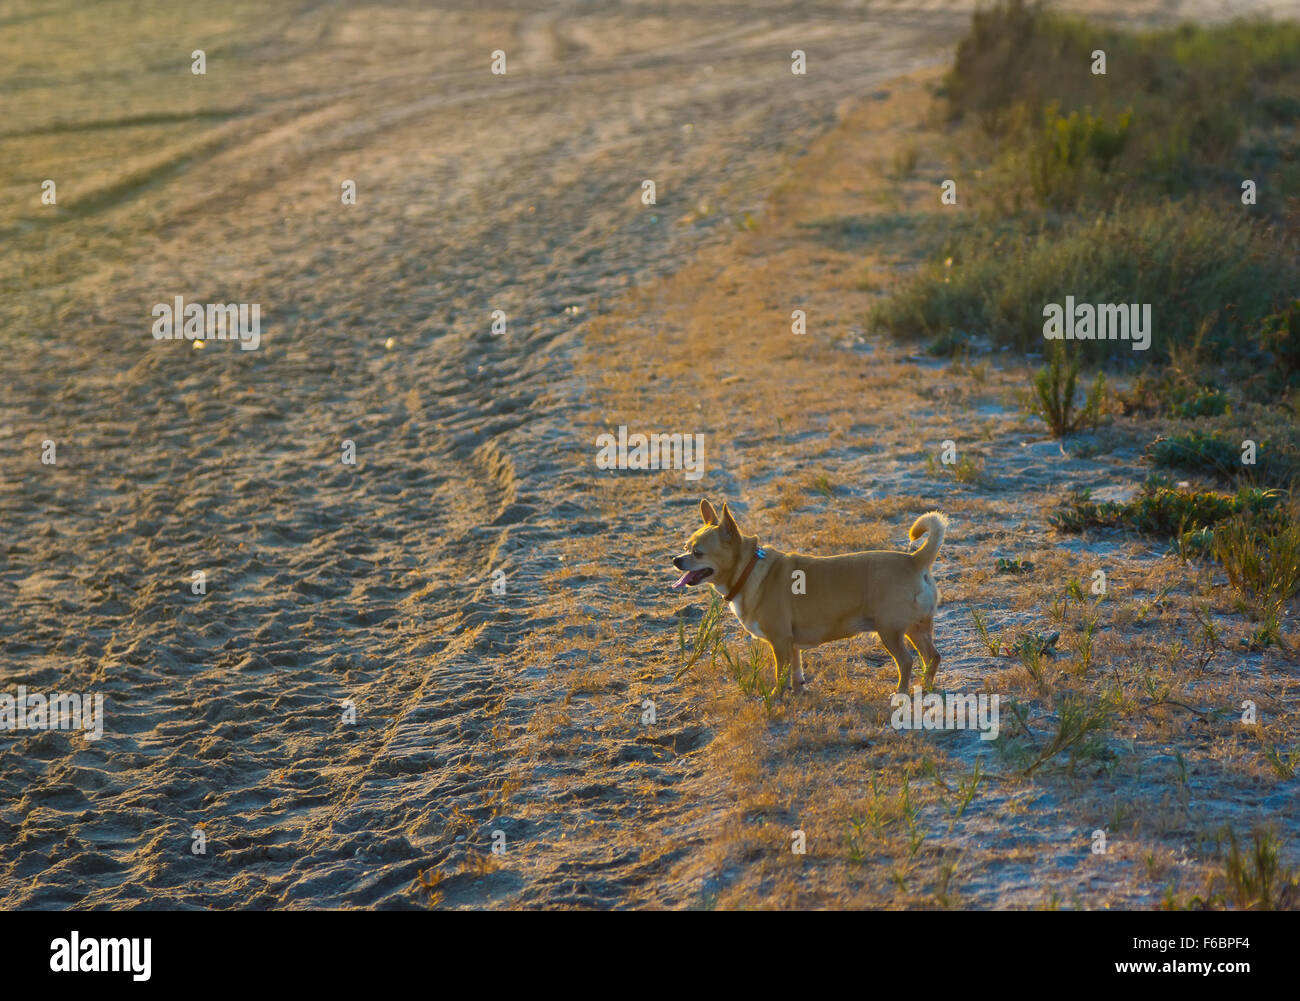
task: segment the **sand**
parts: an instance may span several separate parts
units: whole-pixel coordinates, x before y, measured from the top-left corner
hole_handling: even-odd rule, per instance
[[[0,907],[272,908],[694,905],[702,876],[685,865],[727,803],[726,784],[705,774],[710,728],[687,704],[664,706],[670,725],[639,729],[636,698],[611,709],[573,695],[573,677],[610,618],[647,650],[675,645],[677,601],[627,600],[626,567],[601,561],[605,541],[627,531],[604,506],[588,428],[615,425],[579,356],[592,317],[635,309],[635,289],[740,236],[808,145],[900,74],[942,64],[968,21],[968,3],[804,4],[772,1],[745,5],[469,5],[440,11],[332,3],[281,15],[277,5],[242,4],[195,24],[149,7],[138,30],[70,12],[71,37],[117,39],[94,47],[50,41],[50,14],[20,14],[6,31],[15,114],[1,131],[3,259],[0,512],[0,691],[103,692],[108,703],[102,739],[58,732],[0,734]],[[261,347],[153,340],[151,307],[179,295],[193,302],[260,302]],[[641,549],[649,562],[685,522],[693,488],[673,482],[674,506],[638,514],[659,524]],[[648,316],[604,355],[610,368],[656,352],[657,318]],[[1209,4],[1145,4],[1144,20],[1221,14]],[[58,180],[58,207],[39,205],[39,180]],[[564,745],[548,741],[550,713],[566,714]],[[188,73],[191,49],[207,48],[207,77]],[[793,48],[810,53],[807,77],[789,73]],[[621,842],[592,834],[596,820],[629,832]],[[342,180],[356,180],[357,205],[339,204]],[[507,51],[506,76],[488,72],[494,49]],[[656,181],[658,205],[641,204],[642,180]],[[711,490],[727,491],[726,465],[710,473]],[[56,442],[57,463],[41,463],[43,441]],[[505,311],[506,333],[492,335],[492,311]],[[191,593],[193,572],[206,574],[206,595]]]

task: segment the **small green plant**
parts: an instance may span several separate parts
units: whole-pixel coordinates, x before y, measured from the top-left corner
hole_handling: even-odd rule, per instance
[[[1040,633],[1023,633],[1009,651],[1019,655],[1022,664],[1040,691],[1046,689],[1046,676],[1044,657],[1054,658],[1056,654],[1056,644],[1060,635],[1058,631],[1046,636]]]
[[[1041,650],[1036,646],[1022,646],[1019,650],[1021,661],[1026,670],[1037,686],[1041,689],[1045,688],[1045,676]]]
[[[1150,599],[1144,601],[1139,606],[1135,615],[1135,621],[1139,623],[1144,622],[1151,613],[1163,609],[1165,599],[1175,586],[1173,581],[1161,585]]]
[[[1053,437],[1057,438],[1096,424],[1101,416],[1105,390],[1105,375],[1099,372],[1081,407],[1076,409],[1076,385],[1079,369],[1078,360],[1072,360],[1067,364],[1065,358],[1065,350],[1060,341],[1052,341],[1048,353],[1048,365],[1036,374],[1033,381],[1034,392],[1033,403],[1034,413],[1046,422]]]
[[[1074,751],[1090,735],[1098,734],[1106,729],[1119,704],[1118,693],[1109,692],[1099,700],[1088,699],[1071,693],[1065,696],[1058,705],[1059,722],[1057,732],[1023,770],[1025,775],[1031,775],[1057,755],[1068,750]]]
[[[1208,604],[1203,608],[1196,608],[1193,613],[1199,628],[1197,636],[1198,641],[1197,656],[1195,672],[1200,675],[1206,671],[1223,644],[1221,633],[1213,618],[1211,608]]]
[[[949,833],[967,809],[977,793],[984,775],[982,758],[977,756],[971,774],[968,778],[960,780],[958,784],[958,793],[949,828]]]
[[[1293,871],[1282,866],[1280,860],[1281,841],[1271,832],[1257,828],[1253,833],[1251,844],[1243,851],[1234,833],[1228,830],[1229,849],[1222,859],[1223,869],[1222,882],[1225,888],[1221,898],[1223,902],[1242,909],[1253,910],[1290,909],[1300,904],[1300,885]]]
[[[1100,614],[1094,605],[1093,613],[1085,618],[1084,627],[1080,634],[1075,647],[1079,655],[1077,672],[1080,677],[1086,676],[1091,665],[1095,638],[1095,632]]]
[[[1284,649],[1288,648],[1282,639],[1281,628],[1281,622],[1278,608],[1275,606],[1258,613],[1260,625],[1252,631],[1251,637],[1240,639],[1240,646],[1248,652],[1262,652],[1274,646]]]
[[[937,879],[937,884],[935,892],[936,902],[945,909],[952,907],[954,902],[954,895],[951,889],[951,883],[957,867],[957,859],[948,859],[941,863]]]
[[[1000,639],[990,633],[983,615],[978,609],[972,609],[971,614],[977,633],[985,647],[989,650],[990,655],[995,657],[999,656],[1001,645]]]
[[[788,667],[779,671],[775,685],[769,689],[765,682],[765,666],[767,658],[764,646],[751,638],[742,656],[733,657],[725,644],[719,644],[718,650],[727,664],[731,675],[745,695],[762,699],[765,709],[770,713],[775,705],[777,691],[784,688],[784,684],[788,679]]]
[[[1038,657],[1046,656],[1054,658],[1058,652],[1056,647],[1060,636],[1059,631],[1046,634],[1038,632],[1028,632],[1020,635],[1009,651],[1011,653],[1024,655],[1027,651]]]
[[[1028,573],[1033,569],[1033,565],[1030,561],[1025,561],[1019,558],[1011,558],[999,557],[996,562],[996,568],[999,573],[1022,574]]]
[[[1284,780],[1289,780],[1295,777],[1297,767],[1300,763],[1300,749],[1281,751],[1273,745],[1264,745],[1264,757],[1279,777]]]
[[[926,834],[919,822],[920,816],[920,805],[912,802],[909,777],[905,774],[903,778],[903,784],[901,804],[901,811],[907,832],[909,853],[908,858],[909,863],[914,860],[926,838]]]
[[[957,482],[970,485],[977,485],[984,482],[984,460],[980,457],[973,457],[968,454],[963,456],[953,467],[952,472],[953,477]]]
[[[984,483],[984,459],[980,457],[964,454],[957,462],[950,464],[945,464],[936,460],[933,455],[926,455],[925,459],[928,472],[935,476],[951,476],[956,482],[972,485],[978,485]]]
[[[846,822],[845,840],[849,860],[855,864],[860,865],[866,861],[865,840],[864,830],[867,824],[867,820],[854,817],[849,817]]]

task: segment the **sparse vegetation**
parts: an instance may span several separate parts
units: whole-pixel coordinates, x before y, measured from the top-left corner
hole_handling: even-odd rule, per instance
[[[870,319],[880,329],[941,344],[979,334],[1023,351],[1043,345],[1043,307],[1071,293],[1077,302],[1150,303],[1162,334],[1152,343],[1149,359],[1168,363],[1179,346],[1197,342],[1222,361],[1231,350],[1237,369],[1275,384],[1291,384],[1300,372],[1297,235],[1285,222],[1283,201],[1221,211],[1182,199],[1186,194],[1240,189],[1242,176],[1279,190],[1294,190],[1300,177],[1285,113],[1300,85],[1300,25],[1254,21],[1130,34],[1015,0],[976,13],[971,34],[962,42],[945,87],[948,116],[976,168],[963,196],[979,215],[979,225],[959,226],[921,273],[876,306]],[[1115,361],[1115,342],[1072,341],[1071,352],[1098,361]],[[1225,402],[1214,394],[1186,403],[1187,416],[1216,411]],[[1108,54],[1105,74],[1081,72],[1097,49]]]
[[[1047,532],[1038,507],[1054,483],[1121,483],[1148,442],[1198,432],[1231,440],[1243,428],[1273,456],[1288,437],[1268,416],[1275,402],[1229,370],[1238,358],[1265,359],[1261,328],[1240,319],[1257,294],[1248,236],[1220,254],[1236,223],[1216,215],[1201,229],[1192,203],[1117,213],[1095,201],[1147,143],[1142,99],[1077,106],[1049,93],[1022,127],[1045,132],[1051,99],[1069,131],[1050,213],[1027,187],[1023,218],[996,216],[997,172],[974,178],[985,150],[973,142],[962,165],[961,213],[935,208],[928,151],[916,176],[900,177],[902,161],[867,118],[809,157],[835,157],[798,216],[798,186],[764,219],[763,240],[777,253],[725,255],[645,292],[668,329],[690,332],[667,340],[652,369],[611,375],[610,411],[648,424],[688,397],[703,427],[727,429],[727,461],[763,544],[821,554],[901,546],[901,531],[919,511],[938,505],[958,516],[935,573],[944,594],[937,693],[1000,695],[1000,736],[986,743],[970,732],[893,729],[894,670],[876,639],[864,637],[807,652],[805,691],[774,701],[770,657],[725,615],[715,665],[707,654],[660,703],[661,714],[694,715],[714,736],[690,770],[716,798],[699,860],[690,862],[716,907],[823,907],[1036,906],[1040,877],[1080,854],[1065,832],[1105,828],[1130,864],[1097,866],[1100,881],[1054,894],[1060,907],[1147,907],[1187,898],[1207,875],[1221,875],[1218,856],[1183,853],[1224,822],[1240,823],[1243,793],[1262,787],[1276,797],[1294,756],[1294,682],[1273,637],[1290,624],[1291,605],[1276,622],[1248,621],[1212,552],[1216,530],[1228,520],[1288,504],[1280,484],[1170,466],[1122,504],[1072,512],[1078,532],[1110,527],[1105,537],[1066,538]],[[1005,298],[1008,331],[1025,288],[1004,275],[1021,261],[1008,247],[1040,248],[1028,347],[1042,352],[1041,307],[1070,293],[1051,274],[1061,258],[1100,278],[1093,301],[1119,298],[1130,276],[1171,275],[1166,300],[1179,302],[1175,334],[1160,313],[1151,352],[1116,351],[1144,373],[1106,371],[1105,422],[1067,447],[1021,446],[1038,420],[1024,417],[1026,363],[973,323],[938,327],[907,346],[884,343],[851,323],[877,289],[890,289],[918,255],[936,254],[934,290],[994,315]],[[842,304],[843,339],[795,342],[757,306],[740,318],[741,334],[717,350],[717,371],[746,374],[722,388],[698,360],[741,304],[796,294]],[[631,478],[612,484],[607,516],[653,521],[680,484]],[[1077,364],[1072,423],[1102,360],[1067,343],[1057,386]],[[655,686],[691,658],[697,612],[647,675]],[[984,263],[988,291],[969,273],[978,233],[1002,244]],[[1242,702],[1262,676],[1261,732],[1240,724]],[[799,405],[756,421],[751,412],[779,394],[797,394]],[[966,472],[939,459],[947,438],[956,439]],[[895,138],[911,139],[922,113],[901,114]],[[1159,252],[1149,256],[1137,233],[1161,231]],[[889,198],[863,205],[864,175]],[[791,854],[790,833],[806,833],[808,855]],[[601,349],[617,344],[626,330],[617,316]],[[733,292],[719,301],[699,291],[720,285]],[[946,364],[919,357],[929,342]],[[1193,261],[1213,261],[1209,272],[1182,269]],[[1200,273],[1220,284],[1201,296]],[[637,654],[655,663],[656,649],[645,643]],[[1239,337],[1246,353],[1222,350]]]

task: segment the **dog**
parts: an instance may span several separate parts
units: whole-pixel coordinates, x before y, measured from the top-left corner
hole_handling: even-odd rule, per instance
[[[945,535],[948,518],[937,510],[922,515],[910,526],[909,539],[928,536],[916,552],[870,551],[825,557],[783,553],[760,546],[756,536],[744,536],[725,502],[720,516],[706,498],[699,506],[703,525],[687,540],[686,551],[671,561],[683,574],[672,587],[692,587],[707,583],[722,595],[746,631],[770,647],[776,668],[776,691],[782,691],[787,674],[796,693],[805,685],[801,651],[870,631],[876,632],[898,668],[898,693],[907,692],[914,660],[907,648],[908,641],[920,655],[924,665],[924,688],[931,689],[941,659],[932,639],[933,616],[941,598],[931,570]]]

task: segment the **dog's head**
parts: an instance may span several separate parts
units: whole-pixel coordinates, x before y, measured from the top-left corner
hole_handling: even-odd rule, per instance
[[[741,537],[739,529],[725,502],[720,516],[708,500],[701,500],[700,513],[704,524],[687,539],[685,553],[673,559],[673,566],[685,572],[672,587],[694,586],[707,582],[727,581],[734,579],[741,552]]]

